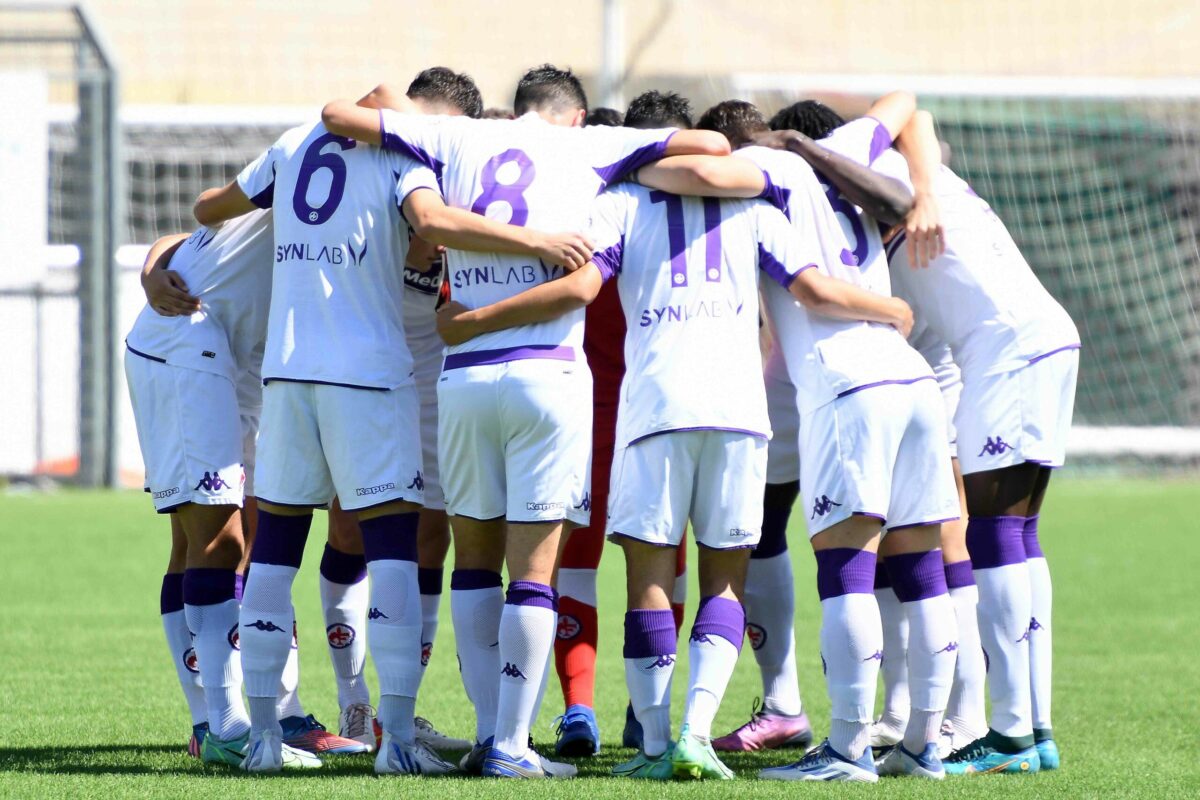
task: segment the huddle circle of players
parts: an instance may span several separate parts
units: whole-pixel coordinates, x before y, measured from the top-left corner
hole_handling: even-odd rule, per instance
[[[1051,470],[1062,464],[1074,398],[1080,336],[1068,315],[1040,284],[988,203],[944,165],[932,118],[904,91],[887,95],[850,123],[813,100],[783,108],[768,124],[751,103],[723,101],[694,121],[687,101],[675,93],[646,92],[621,114],[591,117],[578,79],[547,64],[521,78],[511,115],[485,111],[472,79],[442,67],[422,71],[402,96],[382,85],[356,103],[329,102],[320,121],[290,129],[227,186],[203,192],[194,209],[202,228],[155,242],[142,274],[149,303],[127,336],[126,371],[154,508],[171,516],[173,549],[160,600],[166,638],[192,717],[191,755],[254,772],[318,768],[322,757],[374,752],[376,773],[570,778],[577,768],[536,752],[530,738],[554,656],[566,703],[554,749],[557,757],[593,757],[601,746],[593,705],[597,627],[596,571],[606,537],[624,548],[628,590],[623,651],[629,700],[623,743],[637,753],[612,773],[636,779],[733,779],[718,752],[799,748],[761,779],[877,781],[878,777],[1035,772],[1060,766],[1051,728],[1051,583],[1036,529]],[[319,585],[341,712],[336,736],[305,712],[298,698],[292,589],[316,507],[331,508]],[[819,644],[831,705],[828,738],[815,746],[797,683],[788,518],[801,495],[823,609]],[[463,685],[477,717],[473,740],[452,739],[414,711],[436,634],[445,558],[454,544],[450,603]],[[669,707],[686,584],[681,546],[689,523],[698,546],[700,602],[688,636],[689,672],[682,728],[672,733]],[[751,643],[764,686],[748,723],[721,737],[711,727],[745,639]],[[362,672],[368,647],[379,678],[375,707]],[[886,691],[881,715],[873,703],[880,674]]]

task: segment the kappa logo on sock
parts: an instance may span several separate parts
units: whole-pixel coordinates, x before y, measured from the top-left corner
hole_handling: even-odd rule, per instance
[[[676,656],[669,654],[657,656],[656,660],[644,668],[644,671],[649,672],[658,669],[664,669],[673,667],[676,662]]]
[[[1017,639],[1015,643],[1028,642],[1030,638],[1032,626],[1026,628],[1021,637]]]
[[[237,623],[227,632],[227,641],[234,650],[240,650],[240,636]]]
[[[198,662],[198,658],[194,649],[190,647],[182,654],[182,663],[189,672],[199,674]]]
[[[750,642],[752,649],[756,651],[761,649],[765,644],[767,640],[767,633],[763,627],[753,623],[746,623],[746,635]]]
[[[356,640],[356,632],[353,627],[342,623],[335,623],[327,626],[327,638],[330,647],[336,649],[344,649],[350,646]]]
[[[367,616],[368,620],[376,620],[381,618],[386,619],[391,619],[376,607],[371,607]]]
[[[512,678],[517,678],[527,682],[527,678],[523,672],[514,664],[506,662],[504,667],[501,671],[502,675]]]
[[[409,489],[414,489],[418,491],[424,491],[425,485],[422,473],[418,470],[415,477],[407,487]]]
[[[712,642],[708,635],[703,633],[697,633],[693,632],[690,636],[689,641],[695,643],[712,644]]]
[[[959,646],[956,641],[951,641],[944,647],[933,654],[936,655],[946,653],[953,653],[958,650]]]
[[[827,495],[823,495],[815,501],[812,516],[810,519],[814,519],[818,516],[824,516],[830,512],[834,507],[839,507],[843,504],[831,500]]]
[[[431,659],[433,644],[432,642],[422,642],[421,659],[421,666],[426,667]]]
[[[203,477],[194,488],[194,491],[204,490],[211,492],[232,488],[220,475],[218,471],[215,470],[211,472],[206,471]]]
[[[243,627],[254,628],[261,631],[268,632],[286,632],[286,629],[279,627],[272,622],[259,619],[252,623],[247,625],[243,625]]]
[[[994,437],[987,437],[986,442],[980,452],[979,457],[985,455],[994,456],[1002,454],[1014,448],[1011,445],[1003,441],[1002,437],[998,435]]]
[[[1042,630],[1045,630],[1045,627],[1035,618],[1031,618],[1030,627],[1030,632]]]
[[[869,656],[863,659],[864,662],[874,660],[882,662],[883,658],[882,650],[877,650],[876,652]]]
[[[579,620],[573,616],[566,614],[560,614],[558,618],[556,637],[562,640],[570,640],[576,638],[582,632],[582,626]]]

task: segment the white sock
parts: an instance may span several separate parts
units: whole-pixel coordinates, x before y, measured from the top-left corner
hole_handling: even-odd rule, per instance
[[[339,708],[344,709],[353,704],[370,704],[370,692],[363,675],[367,648],[366,636],[369,599],[369,587],[367,579],[347,584],[334,582],[321,575],[319,579],[321,598],[329,653],[337,686]]]
[[[242,674],[240,652],[232,646],[230,633],[237,629],[239,614],[239,603],[232,598],[223,602],[209,605],[185,605],[189,626],[196,631],[195,646],[200,662],[201,677],[207,706],[207,716],[212,734],[218,739],[227,740],[238,738],[249,729],[249,719],[242,698]]]
[[[499,676],[501,668],[499,646],[499,631],[501,615],[504,604],[504,594],[498,574],[482,570],[457,570],[452,574],[451,607],[460,672],[467,696],[473,705],[476,713],[476,742],[483,742],[494,734],[499,691]]]
[[[942,594],[901,604],[908,620],[910,633],[908,645],[907,659],[911,678],[911,711],[903,742],[908,752],[920,754],[927,744],[938,742],[942,721],[952,685],[958,646],[954,606],[948,594]]]
[[[749,560],[743,600],[746,615],[748,639],[761,672],[763,688],[763,710],[769,713],[791,716],[798,716],[802,710],[796,666],[794,628],[794,582],[790,553],[786,551],[774,557]]]
[[[207,718],[206,702],[191,634],[186,620],[185,611],[181,609],[162,614],[161,619],[171,660],[188,707],[193,726],[205,722]]]
[[[556,589],[561,597],[569,597],[579,602],[597,608],[597,569],[560,568],[557,575]]]
[[[624,659],[626,680],[630,698],[636,718],[643,728],[643,750],[647,756],[656,757],[664,753],[672,741],[670,715],[671,686],[676,658],[674,654]]]
[[[543,670],[541,683],[539,687],[529,722],[531,731],[535,727],[546,693],[549,683],[549,679],[552,672],[551,665],[553,658],[553,644],[548,658],[547,663]]]
[[[1012,737],[1029,736],[1032,731],[1031,694],[1028,645],[1031,614],[1030,581],[1026,562],[973,571],[979,593],[978,612],[980,638],[989,661],[988,682],[992,707],[991,728],[1001,734]]]
[[[689,643],[689,675],[688,692],[683,721],[693,735],[703,738],[711,738],[711,726],[736,665],[739,654],[738,648],[721,636],[710,635],[700,639],[692,638]]]
[[[1052,657],[1052,582],[1047,562],[1044,557],[1032,557],[1027,560],[1032,592],[1032,600],[1029,644],[1031,684],[1031,702],[1033,717],[1033,727],[1037,729],[1051,729]]]
[[[557,613],[553,606],[553,590],[548,586],[529,581],[512,581],[509,587],[500,622],[499,631],[501,669],[494,745],[503,752],[518,758],[527,752],[530,726],[547,668],[557,628]]]
[[[898,735],[903,735],[909,721],[910,705],[909,674],[907,655],[909,644],[909,621],[902,606],[891,586],[874,590],[880,616],[883,635],[883,656],[879,667],[883,685],[883,708],[879,722]]]
[[[306,717],[305,712],[299,697],[298,690],[300,679],[300,670],[298,654],[298,643],[295,633],[295,620],[293,607],[293,632],[291,646],[283,672],[280,679],[276,708],[276,713],[280,720],[295,717]]]
[[[869,727],[873,719],[874,698],[883,648],[883,637],[878,604],[873,594],[856,592],[829,597],[821,601],[822,615],[820,642],[831,705],[830,745],[840,754],[854,761],[861,757],[869,742]]]
[[[290,591],[298,568],[274,564],[254,563],[248,575],[240,613],[239,632],[245,690],[250,703],[252,729],[256,732],[279,729],[275,705],[284,671],[292,651],[293,617]],[[270,698],[272,711],[268,720],[265,710],[267,704],[254,701]]]
[[[420,594],[422,624],[421,637],[422,648],[421,661],[423,675],[428,666],[439,625],[439,608],[442,594]]]
[[[945,717],[953,726],[961,739],[971,741],[984,735],[988,729],[985,705],[986,664],[980,640],[977,612],[978,589],[973,585],[950,588],[949,593],[955,608],[959,644],[953,685],[947,705]]]
[[[370,580],[370,610],[368,614],[368,643],[380,682],[380,708],[379,721],[384,730],[402,742],[411,743],[415,736],[412,713],[421,677],[421,607],[417,581],[417,566],[414,561],[395,559],[376,559],[366,562]],[[384,700],[389,696],[397,696],[398,701]]]

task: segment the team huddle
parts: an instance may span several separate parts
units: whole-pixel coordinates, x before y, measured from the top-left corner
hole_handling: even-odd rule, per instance
[[[252,772],[320,768],[322,758],[374,752],[376,773],[571,778],[577,767],[539,753],[530,738],[554,663],[565,697],[554,753],[571,760],[597,755],[601,740],[593,708],[598,621],[596,572],[606,539],[624,549],[628,590],[623,651],[629,702],[622,742],[637,753],[612,773],[646,780],[733,779],[719,752],[809,748],[814,738],[797,683],[792,563],[786,533],[794,506],[801,508],[815,557],[822,614],[819,646],[831,705],[828,737],[793,762],[760,771],[760,779],[876,782],[880,775],[943,779],[946,774],[1031,773],[1060,765],[1051,725],[1051,581],[1038,541],[1038,517],[1052,470],[1063,464],[1074,399],[1080,337],[1066,311],[1046,292],[989,205],[946,166],[931,116],[905,91],[888,94],[852,122],[817,101],[795,102],[767,121],[753,104],[731,99],[694,118],[687,100],[672,92],[645,92],[621,112],[592,110],[575,75],[545,64],[523,75],[510,112],[486,110],[471,78],[439,66],[420,73],[403,96],[382,85],[357,102],[330,101],[319,120],[289,130],[227,185],[200,194],[195,233],[163,237],[150,248],[142,278],[149,302],[128,334],[125,364],[150,493],[157,512],[170,514],[174,544],[160,599],[164,631],[193,722],[192,755]],[[300,705],[292,591],[316,508],[330,509],[319,587],[341,712],[336,736]],[[477,719],[473,741],[447,737],[414,710],[436,636],[445,560],[453,546],[450,601],[461,680]],[[722,736],[711,727],[746,639],[761,671],[763,697],[746,724]],[[671,690],[686,591],[685,536],[696,541],[700,602],[689,632],[686,702],[679,731],[671,730]],[[379,680],[376,706],[363,677],[368,649]]]

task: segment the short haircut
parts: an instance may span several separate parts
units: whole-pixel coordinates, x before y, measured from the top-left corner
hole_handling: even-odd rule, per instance
[[[426,69],[419,73],[409,86],[406,94],[411,99],[421,99],[436,103],[442,103],[459,109],[465,116],[479,118],[483,110],[482,96],[472,78],[464,73],[456,73],[451,69],[439,66]]]
[[[483,110],[481,117],[484,119],[491,119],[510,120],[514,118],[513,112],[508,109],[497,107],[490,107]]]
[[[613,127],[620,127],[623,122],[623,117],[621,113],[614,109],[606,107],[599,107],[589,111],[585,120],[585,126],[593,126],[597,125]]]
[[[777,112],[770,121],[770,129],[775,130],[795,130],[813,139],[825,138],[830,132],[844,124],[844,118],[826,105],[814,100],[807,100],[795,103]]]
[[[698,129],[715,131],[724,134],[734,148],[740,147],[750,141],[753,135],[769,129],[760,111],[751,103],[738,100],[728,100],[714,106],[704,112],[697,124]]]
[[[661,92],[652,90],[643,93],[631,101],[625,116],[625,126],[644,129],[670,127],[689,129],[693,127],[692,110],[688,100],[675,92]]]
[[[576,75],[570,69],[562,70],[550,64],[543,64],[527,71],[519,81],[514,98],[514,112],[517,117],[531,111],[547,110],[557,112],[588,108],[587,98],[581,83]]]

